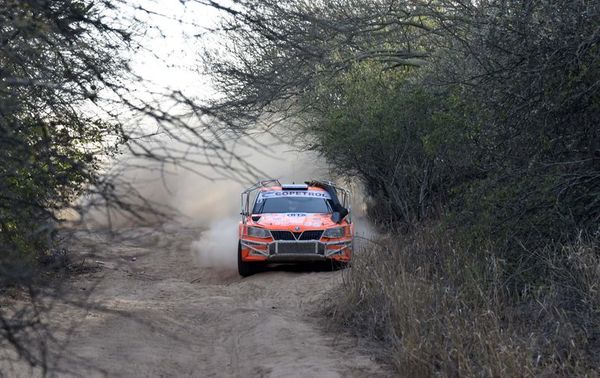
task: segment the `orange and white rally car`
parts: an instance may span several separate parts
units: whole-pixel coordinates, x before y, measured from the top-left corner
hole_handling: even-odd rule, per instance
[[[242,208],[241,213],[242,219],[239,225],[238,268],[240,276],[248,276],[255,273],[260,266],[269,263],[292,263],[308,261],[329,261],[333,264],[343,266],[351,260],[353,244],[354,227],[351,220],[350,207],[350,192],[329,182],[319,181],[311,181],[304,184],[282,184],[277,180],[267,180],[258,183],[242,192],[241,198]]]

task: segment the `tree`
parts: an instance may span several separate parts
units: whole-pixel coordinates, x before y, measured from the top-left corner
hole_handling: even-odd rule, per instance
[[[516,267],[522,263],[524,250],[541,248],[550,240],[571,241],[582,231],[595,234],[600,213],[598,167],[599,62],[598,47],[600,13],[598,5],[583,0],[559,4],[542,0],[522,2],[506,0],[472,1],[353,1],[309,2],[293,1],[237,1],[229,8],[215,2],[207,2],[223,10],[227,17],[219,32],[227,36],[224,55],[211,57],[206,61],[225,97],[214,108],[225,118],[234,119],[242,125],[251,123],[264,113],[276,113],[315,138],[310,141],[342,171],[363,177],[370,195],[377,197],[392,211],[383,212],[385,220],[399,220],[411,223],[431,212],[421,210],[419,198],[440,198],[444,209],[453,214],[451,222],[476,243],[493,239],[500,255]],[[444,185],[418,185],[431,179]],[[390,190],[390,182],[404,187]],[[399,152],[410,151],[410,157]]]
[[[23,307],[0,306],[0,347],[10,347],[31,364],[45,366],[43,347],[47,347],[45,328],[40,316],[44,308],[37,299],[42,273],[66,260],[64,246],[57,243],[56,235],[63,221],[62,212],[69,208],[82,216],[92,207],[102,207],[108,212],[117,212],[142,223],[172,214],[170,209],[152,203],[135,191],[113,167],[114,159],[121,155],[143,159],[146,166],[150,160],[161,169],[176,166],[192,170],[201,165],[211,166],[239,179],[253,175],[256,171],[230,151],[225,137],[228,126],[211,115],[210,109],[181,92],[164,90],[150,98],[147,93],[140,95],[144,82],[129,68],[129,59],[136,50],[144,48],[138,14],[151,12],[144,7],[122,0],[89,1],[85,0],[0,0],[0,294],[12,289],[23,290],[31,303]],[[170,107],[177,107],[178,112],[166,110]]]
[[[266,112],[299,112],[299,102],[305,92],[349,69],[357,62],[368,61],[381,61],[386,68],[391,68],[422,65],[430,52],[418,39],[431,30],[426,18],[430,11],[415,2],[399,2],[391,0],[381,0],[369,2],[356,0],[318,1],[235,1],[230,8],[219,1],[195,1],[223,10],[223,23],[215,33],[222,37],[223,45],[205,56],[206,71],[212,76],[217,87],[222,91],[223,100],[213,105],[216,112],[225,119],[233,119],[241,125],[250,124]],[[314,104],[303,101],[302,110]]]

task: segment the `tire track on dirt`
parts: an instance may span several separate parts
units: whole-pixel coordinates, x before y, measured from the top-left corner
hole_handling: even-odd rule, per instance
[[[71,282],[69,294],[74,302],[81,294],[81,288],[93,288],[88,300],[93,305],[85,309],[67,305],[55,306],[53,314],[63,328],[70,318],[76,325],[55,369],[72,372],[60,374],[66,376],[100,376],[123,377],[141,376],[240,377],[347,377],[386,376],[387,372],[369,357],[359,351],[354,340],[343,335],[329,335],[321,324],[326,320],[313,316],[322,301],[324,293],[340,284],[341,272],[300,272],[272,271],[259,274],[242,280],[234,270],[218,270],[194,266],[190,249],[191,241],[198,236],[198,231],[173,228],[170,232],[135,229],[126,232],[131,239],[127,242],[108,242],[98,235],[70,248],[79,248],[88,261],[101,260],[104,268],[98,272],[78,276]],[[144,235],[143,241],[135,238],[137,234]]]

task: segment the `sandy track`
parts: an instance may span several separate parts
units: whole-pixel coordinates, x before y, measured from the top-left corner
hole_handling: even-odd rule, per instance
[[[194,264],[190,250],[190,242],[199,235],[195,230],[157,231],[139,229],[128,232],[131,240],[104,244],[101,236],[76,246],[87,254],[87,261],[101,261],[101,271],[77,276],[70,282],[67,297],[76,301],[86,295],[93,308],[83,309],[68,305],[58,305],[53,311],[52,322],[59,325],[74,324],[70,335],[63,334],[60,338],[66,340],[64,352],[51,359],[53,368],[65,375],[82,376],[187,376],[344,377],[385,376],[386,372],[357,348],[356,341],[344,335],[335,335],[325,329],[324,319],[315,314],[325,298],[324,293],[340,284],[341,272],[309,272],[272,271],[241,279],[235,271],[201,268]],[[100,244],[102,251],[94,249]]]

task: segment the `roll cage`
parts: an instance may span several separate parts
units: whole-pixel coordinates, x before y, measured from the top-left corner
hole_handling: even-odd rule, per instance
[[[282,191],[284,186],[282,185],[278,179],[270,179],[259,181],[245,190],[241,194],[241,211],[242,221],[245,225],[247,218],[250,214],[251,203],[255,201],[259,191],[262,189],[274,186],[282,187]],[[348,214],[347,216],[349,223],[351,220],[351,195],[350,191],[342,187],[335,185],[332,181],[312,180],[305,183],[311,186],[330,186],[336,191],[338,198],[342,206],[348,210]]]

